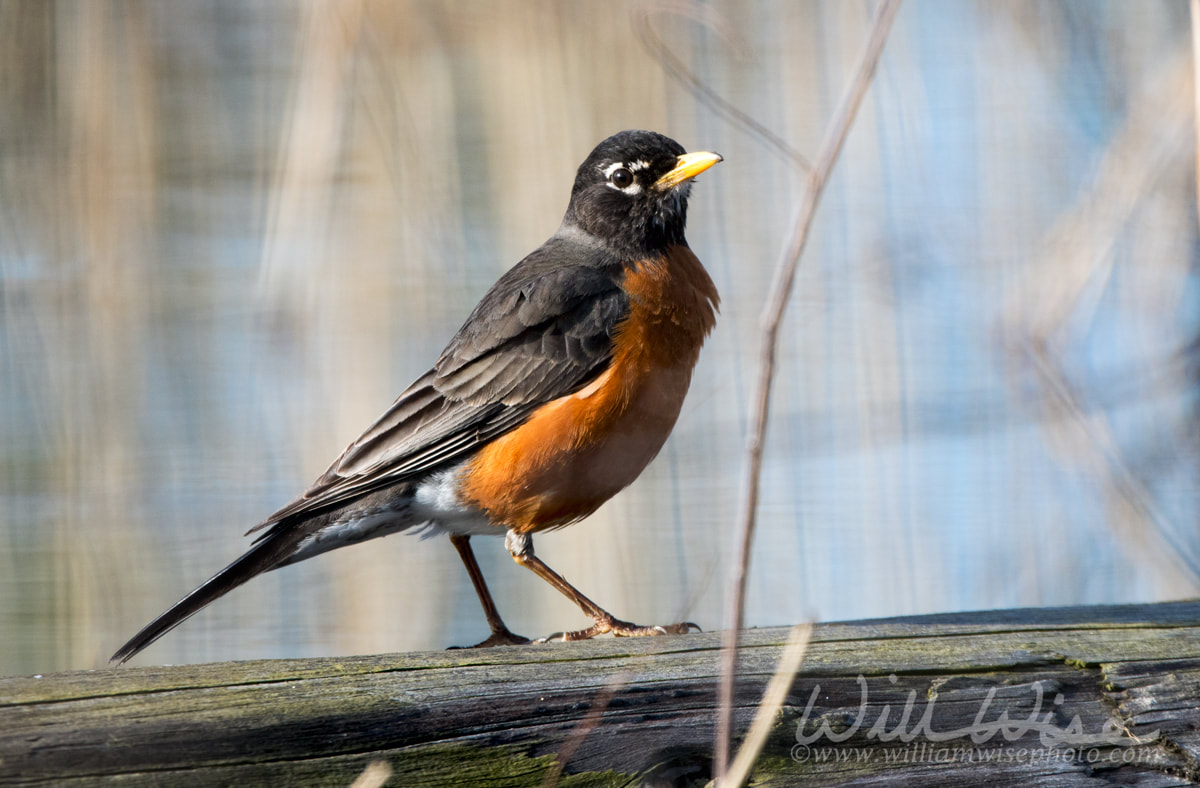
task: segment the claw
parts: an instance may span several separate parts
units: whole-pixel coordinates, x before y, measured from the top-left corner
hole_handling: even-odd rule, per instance
[[[667,625],[642,626],[610,617],[596,620],[592,626],[584,630],[556,632],[533,641],[537,643],[546,643],[556,641],[567,642],[590,639],[598,635],[610,633],[615,637],[634,637],[657,636],[672,634],[679,635],[704,631],[693,622],[683,622]]]

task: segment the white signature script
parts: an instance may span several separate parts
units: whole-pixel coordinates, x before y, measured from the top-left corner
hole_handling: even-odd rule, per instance
[[[987,742],[999,734],[1007,741],[1014,741],[1036,731],[1042,745],[1048,747],[1059,745],[1074,746],[1127,743],[1147,743],[1158,739],[1159,731],[1132,739],[1119,721],[1110,718],[1101,727],[1100,733],[1087,734],[1077,714],[1064,727],[1054,723],[1055,709],[1043,712],[1044,694],[1041,682],[1034,682],[1032,686],[1034,697],[1033,709],[1025,719],[1010,719],[1008,711],[1003,709],[994,720],[988,720],[989,711],[998,688],[990,687],[971,724],[961,728],[943,731],[935,730],[933,722],[936,699],[936,691],[929,699],[919,720],[909,727],[916,707],[917,690],[910,690],[899,718],[893,728],[888,728],[892,709],[890,704],[883,705],[875,722],[865,734],[867,738],[887,742],[895,740],[906,743],[921,737],[933,743],[968,738],[977,745]],[[868,705],[868,690],[866,678],[859,674],[857,681],[861,688],[858,712],[852,725],[844,729],[834,730],[828,719],[821,719],[816,731],[809,734],[803,733],[820,692],[819,684],[814,687],[797,726],[796,739],[799,744],[809,745],[821,739],[836,743],[845,741],[859,732],[867,717]],[[1056,707],[1063,703],[1064,697],[1058,693],[1053,702]],[[894,685],[898,680],[894,674],[887,677]]]

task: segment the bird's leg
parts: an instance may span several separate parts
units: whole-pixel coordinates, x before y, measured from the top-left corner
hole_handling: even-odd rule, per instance
[[[522,566],[528,568],[575,603],[593,622],[592,626],[584,630],[560,632],[539,639],[535,642],[545,642],[554,640],[571,641],[588,639],[601,634],[610,633],[617,637],[630,637],[672,634],[686,634],[692,630],[702,631],[697,624],[685,622],[662,626],[642,626],[617,619],[584,595],[535,555],[531,535],[509,530],[506,536],[505,545],[515,561]]]
[[[452,534],[449,539],[459,554],[466,568],[483,609],[492,633],[488,639],[477,644],[473,648],[489,647],[500,645],[518,645],[531,643],[529,639],[511,632],[501,618],[489,591],[480,568],[469,544],[469,535]]]

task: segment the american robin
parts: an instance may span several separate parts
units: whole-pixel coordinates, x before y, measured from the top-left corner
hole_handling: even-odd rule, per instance
[[[299,497],[250,530],[262,532],[247,552],[146,626],[112,656],[114,662],[126,661],[205,606],[259,574],[344,546],[422,526],[448,535],[467,568],[493,634],[479,646],[530,642],[510,631],[500,617],[468,542],[473,535],[504,533],[509,554],[577,604],[593,623],[587,628],[542,639],[578,640],[609,632],[621,637],[689,632],[696,625],[640,626],[614,618],[535,556],[531,534],[576,523],[632,482],[660,450],[678,417],[702,343],[714,325],[719,297],[713,282],[684,239],[690,180],[723,159],[713,152],[686,153],[677,142],[656,132],[629,130],[600,142],[578,169],[564,220],[550,239],[504,274],[482,299],[429,372],[420,377]]]

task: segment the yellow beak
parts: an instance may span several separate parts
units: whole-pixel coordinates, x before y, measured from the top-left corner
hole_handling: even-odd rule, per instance
[[[659,191],[667,191],[696,176],[723,160],[722,156],[716,153],[700,151],[702,152],[687,153],[677,157],[676,166],[660,178],[653,184],[653,188]]]

